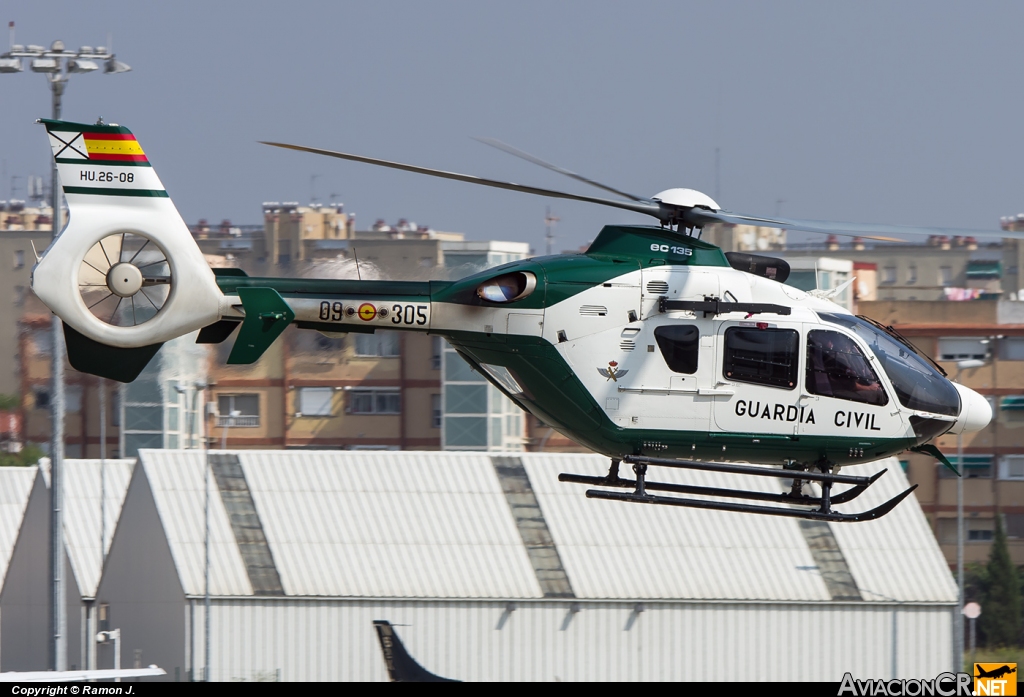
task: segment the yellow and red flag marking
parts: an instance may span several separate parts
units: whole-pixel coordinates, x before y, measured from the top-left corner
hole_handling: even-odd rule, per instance
[[[82,134],[88,154],[90,159],[114,161],[139,162],[148,162],[147,157],[133,134],[86,132]]]
[[[358,309],[358,316],[365,321],[370,321],[374,319],[377,313],[375,306],[369,303],[362,303]]]

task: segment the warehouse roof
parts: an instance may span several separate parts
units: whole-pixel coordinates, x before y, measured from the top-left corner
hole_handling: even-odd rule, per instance
[[[109,550],[114,530],[124,500],[135,459],[107,459],[101,473],[101,460],[65,459],[64,513],[65,546],[82,597],[94,598],[102,571],[103,555],[100,548],[101,520],[105,517],[105,552]],[[49,485],[49,458],[43,458],[40,463],[45,481]],[[100,505],[101,488],[104,492],[105,506]]]
[[[608,460],[596,455],[516,454],[494,457],[485,453],[365,451],[238,451],[210,456],[218,462],[211,477],[211,593],[215,595],[259,595],[416,598],[537,598],[567,595],[582,599],[644,599],[826,602],[843,598],[885,602],[956,602],[956,589],[928,523],[913,496],[878,521],[828,524],[773,517],[585,499],[585,486],[557,483],[558,472],[604,473]],[[142,450],[136,481],[152,490],[157,514],[186,595],[203,593],[203,459],[200,451]],[[889,472],[844,510],[870,509],[908,486],[895,459],[845,468],[843,473],[864,473],[887,467]],[[656,478],[667,481],[769,491],[777,484],[764,478],[658,469]],[[528,474],[527,500],[502,468],[511,460]]]
[[[37,467],[0,467],[0,587],[2,587],[20,530],[32,488],[38,473]]]

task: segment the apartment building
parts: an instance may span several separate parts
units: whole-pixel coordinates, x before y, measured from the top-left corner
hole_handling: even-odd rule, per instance
[[[1024,302],[981,300],[966,302],[881,301],[860,303],[860,312],[893,327],[945,368],[951,379],[957,380],[986,396],[992,405],[994,417],[988,428],[962,437],[966,539],[965,556],[966,562],[982,562],[987,559],[997,516],[1001,517],[1009,538],[1009,545],[1014,564],[1024,564]],[[956,557],[956,475],[927,455],[908,452],[901,455],[911,482],[919,485],[916,495],[932,525],[947,560],[954,564]],[[954,465],[958,462],[956,436],[941,436],[935,443]],[[983,367],[958,369],[957,361],[984,360]]]

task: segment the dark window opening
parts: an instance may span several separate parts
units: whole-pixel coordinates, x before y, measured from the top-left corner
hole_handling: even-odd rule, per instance
[[[700,333],[698,327],[691,325],[668,325],[655,328],[654,334],[659,348],[669,368],[674,372],[688,374],[694,374],[697,370],[700,339]]]
[[[850,337],[839,332],[827,330],[815,330],[808,333],[807,347],[806,385],[808,393],[880,406],[888,404],[888,398],[878,378],[864,355]]]
[[[795,389],[798,371],[799,336],[797,331],[790,329],[761,329],[741,327],[733,327],[725,331],[725,354],[723,364],[723,374],[727,379],[788,389]]]

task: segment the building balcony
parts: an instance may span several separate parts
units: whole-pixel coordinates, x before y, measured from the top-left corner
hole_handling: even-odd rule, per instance
[[[236,416],[218,415],[216,421],[216,428],[258,428],[260,425],[260,415],[242,415]]]

